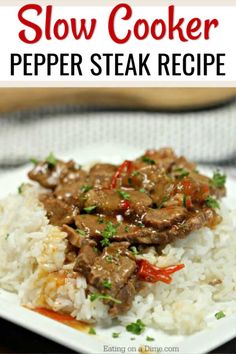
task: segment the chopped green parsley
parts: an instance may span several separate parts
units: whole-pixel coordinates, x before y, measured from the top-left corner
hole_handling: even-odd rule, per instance
[[[139,175],[141,173],[139,171],[135,171],[133,172],[132,172],[131,176],[134,177]]]
[[[94,327],[90,327],[89,332],[88,333],[92,335],[96,335],[96,331]]]
[[[211,184],[212,186],[217,188],[222,187],[225,185],[226,181],[227,178],[225,174],[221,174],[219,170],[216,170],[213,175],[212,179],[211,180]]]
[[[126,329],[127,331],[132,333],[136,335],[140,335],[145,329],[145,325],[139,318],[137,321],[130,324],[126,326]]]
[[[222,311],[220,311],[215,314],[215,318],[218,320],[226,316],[224,312]]]
[[[186,169],[182,168],[177,168],[173,171],[175,172],[179,173],[178,174],[177,178],[183,178],[189,175],[189,173]]]
[[[55,166],[57,162],[57,160],[53,153],[51,153],[47,156],[46,160],[45,160],[49,167],[51,168],[55,167]]]
[[[124,191],[120,190],[119,189],[118,193],[120,197],[124,200],[129,200],[130,198],[130,194]]]
[[[112,335],[113,338],[118,338],[120,336],[120,332],[113,332]]]
[[[146,339],[146,341],[154,341],[155,339],[153,337],[147,336]]]
[[[18,188],[18,194],[22,194],[24,185],[24,183],[22,183]]]
[[[110,255],[109,255],[105,257],[105,259],[108,263],[112,263],[113,261],[113,257]]]
[[[117,231],[117,227],[120,225],[115,225],[110,221],[109,221],[106,226],[104,230],[103,230],[101,234],[103,239],[101,241],[101,245],[104,247],[109,245],[110,243],[109,239],[116,235]]]
[[[9,233],[5,236],[5,240],[7,240],[9,238],[10,234]]]
[[[147,191],[143,188],[142,187],[139,191],[143,193],[145,193]]]
[[[164,196],[159,206],[158,205],[158,209],[161,209],[163,207],[165,202],[168,201],[169,197],[168,196]]]
[[[31,158],[30,161],[33,165],[37,165],[38,164],[38,160],[34,158]]]
[[[93,294],[90,294],[90,301],[93,302],[96,300],[106,300],[111,301],[115,303],[119,304],[123,303],[120,300],[116,299],[113,297],[109,295],[95,293],[91,293]]]
[[[219,202],[213,197],[212,196],[208,196],[205,200],[205,201],[207,205],[208,206],[213,209],[220,208]]]
[[[103,284],[104,288],[109,289],[111,289],[112,285],[112,282],[111,281],[106,279],[107,280],[104,280]]]
[[[89,214],[96,209],[96,205],[92,205],[94,206],[90,206],[83,209],[85,212]]]
[[[91,186],[85,185],[80,188],[80,189],[82,193],[86,193],[92,189],[94,188]]]
[[[131,246],[130,249],[130,250],[134,256],[138,255],[139,253],[139,252],[135,246]]]
[[[80,234],[82,236],[86,236],[86,232],[84,230],[80,229],[76,229],[76,231],[75,229],[76,233]]]
[[[142,158],[142,162],[144,162],[150,165],[154,165],[157,163],[155,161],[147,156],[143,156]]]

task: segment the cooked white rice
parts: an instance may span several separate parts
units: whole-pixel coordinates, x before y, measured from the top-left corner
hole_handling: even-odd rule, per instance
[[[185,268],[173,275],[173,282],[169,285],[160,282],[155,284],[148,284],[145,290],[136,296],[131,310],[125,315],[119,317],[121,324],[127,324],[141,318],[148,326],[158,328],[173,333],[189,334],[212,325],[217,321],[214,314],[220,310],[229,315],[236,311],[236,229],[234,222],[236,215],[221,205],[221,213],[224,221],[214,230],[205,228],[193,233],[188,237],[165,247],[161,256],[156,256],[155,251],[152,247],[145,256],[149,261],[161,267],[182,263],[186,264]],[[64,265],[65,251],[67,245],[66,234],[62,232],[56,227],[49,225],[45,212],[37,199],[39,189],[35,187],[25,187],[22,195],[11,195],[0,202],[0,287],[12,291],[18,292],[21,304],[32,307],[45,307],[57,311],[63,311],[70,314],[79,320],[92,321],[104,324],[111,324],[107,311],[107,307],[99,301],[92,302],[86,298],[86,281],[83,277],[79,277],[72,271],[73,265]]]

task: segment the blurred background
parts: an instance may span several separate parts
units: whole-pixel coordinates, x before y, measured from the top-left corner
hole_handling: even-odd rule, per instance
[[[0,115],[1,119],[0,138],[0,173],[26,163],[33,156],[37,158],[47,156],[50,151],[58,154],[77,150],[81,147],[113,144],[118,150],[120,146],[134,147],[142,149],[155,148],[162,146],[172,146],[178,153],[183,154],[196,161],[205,164],[223,166],[233,173],[236,162],[236,88],[100,88],[96,89],[90,88],[58,88],[54,89],[48,88],[33,89],[28,87],[17,89],[0,89]]]

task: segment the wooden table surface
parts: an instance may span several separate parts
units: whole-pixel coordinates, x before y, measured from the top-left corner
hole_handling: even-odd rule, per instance
[[[62,105],[62,104],[99,107],[111,108],[157,110],[165,110],[169,111],[182,110],[190,110],[215,106],[228,101],[236,96],[236,88],[17,88],[0,88],[0,113],[4,113],[22,110],[33,109],[50,105]]]
[[[8,354],[9,353],[13,354],[24,353],[31,354],[33,353],[38,354],[38,353],[45,354],[43,353],[52,354],[74,354],[75,352],[69,349],[55,343],[38,335],[4,320],[0,319],[0,353]],[[212,352],[212,354],[220,353],[235,354],[236,352],[236,339],[235,339],[217,349]]]

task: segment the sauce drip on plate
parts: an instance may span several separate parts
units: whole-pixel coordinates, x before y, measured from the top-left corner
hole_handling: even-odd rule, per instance
[[[37,308],[32,311],[34,311],[40,314],[50,318],[63,324],[78,330],[86,332],[89,330],[89,326],[83,322],[77,320],[72,317],[72,316],[65,314],[58,313],[54,311],[48,309],[42,308]]]

